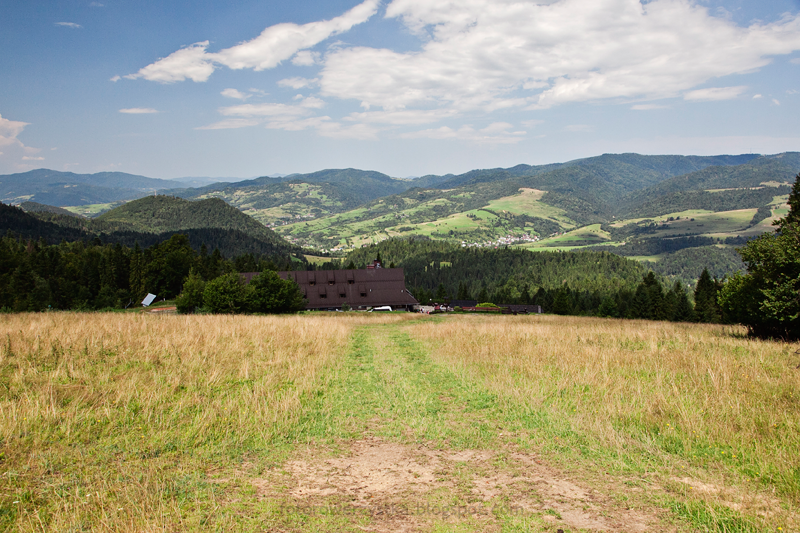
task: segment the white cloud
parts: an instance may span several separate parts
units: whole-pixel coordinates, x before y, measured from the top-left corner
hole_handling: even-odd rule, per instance
[[[308,114],[308,110],[298,105],[290,105],[278,103],[264,103],[262,104],[245,104],[221,108],[219,112],[224,116],[255,117],[295,116],[300,116]]]
[[[145,78],[146,80],[164,83],[171,83],[191,79],[196,82],[206,81],[213,72],[215,68],[205,51],[210,42],[203,41],[181,49],[162,59],[141,69],[137,73],[124,76],[129,79]]]
[[[196,82],[206,81],[215,69],[217,64],[226,66],[232,69],[250,68],[259,71],[272,68],[296,55],[300,51],[313,47],[331,36],[348,30],[357,24],[365,22],[377,11],[379,0],[366,0],[344,14],[331,20],[314,22],[303,25],[284,23],[268,27],[258,37],[215,53],[207,53],[208,41],[199,42],[175,52],[165,58],[143,68],[138,73],[125,76],[132,79],[140,78],[163,83],[168,83],[190,79]]]
[[[254,126],[260,124],[262,121],[255,119],[226,119],[213,124],[195,128],[195,129],[200,130],[235,129]]]
[[[308,50],[302,50],[296,54],[292,60],[292,64],[299,66],[312,66],[318,63],[320,59],[321,55],[317,52],[313,52]]]
[[[91,7],[105,7],[104,4],[97,2],[92,2],[88,5]]]
[[[526,132],[522,131],[508,132],[512,125],[507,123],[498,122],[480,130],[476,130],[470,125],[466,125],[456,130],[447,126],[436,128],[401,134],[400,138],[410,139],[417,138],[426,138],[438,140],[457,140],[466,141],[478,144],[487,144],[491,145],[502,144],[515,144],[522,140]]]
[[[249,99],[252,95],[243,93],[234,88],[228,88],[223,90],[220,94],[225,97],[243,100]]]
[[[0,146],[7,146],[12,145],[23,146],[21,142],[17,140],[17,137],[29,123],[4,119],[0,114]]]
[[[67,27],[75,29],[79,29],[83,27],[79,24],[71,22],[56,22],[55,24],[56,26]]]
[[[460,110],[526,106],[534,110],[570,102],[617,98],[656,99],[673,97],[720,76],[751,72],[769,63],[771,56],[800,50],[800,17],[788,16],[773,24],[755,24],[746,28],[712,15],[705,8],[687,0],[655,0],[644,4],[638,0],[561,0],[546,2],[514,0],[395,0],[387,6],[386,16],[398,18],[426,39],[420,51],[403,52],[365,47],[345,47],[327,54],[319,81],[324,95],[354,100],[389,110],[423,106],[451,107]]]
[[[118,75],[116,75],[109,79],[111,80],[108,81],[115,82],[116,82],[120,80],[122,78]]]
[[[316,79],[310,79],[297,77],[279,80],[277,83],[280,86],[285,87],[289,87],[295,89],[295,90],[316,85],[319,81]]]
[[[636,104],[631,107],[632,110],[642,111],[662,109],[668,108],[668,106],[656,104]]]
[[[773,98],[772,101],[773,104],[777,106],[780,106],[781,104],[779,100]]]
[[[359,113],[352,113],[344,120],[366,123],[375,123],[395,125],[415,125],[428,124],[441,121],[441,120],[455,116],[455,111],[451,110],[395,110],[393,111],[370,111]]]
[[[125,114],[151,114],[158,113],[157,109],[149,108],[127,108],[123,109],[120,109],[119,112]]]
[[[798,94],[800,91],[793,89],[788,89],[787,91],[786,89],[786,94],[791,95]]]
[[[790,62],[791,64],[800,65],[800,58],[794,58],[790,60]]]
[[[753,96],[753,99],[760,99],[764,97],[760,94],[757,94]]]
[[[734,87],[710,88],[696,90],[688,92],[684,95],[684,100],[691,101],[717,101],[734,99],[741,95],[747,88],[746,86],[738,86]]]
[[[37,161],[44,159],[36,156],[42,149],[26,146],[17,138],[29,124],[24,122],[5,119],[0,115],[0,146],[3,150],[0,154],[5,161]],[[26,164],[22,164],[15,162],[13,167],[17,170],[26,170],[32,167]]]

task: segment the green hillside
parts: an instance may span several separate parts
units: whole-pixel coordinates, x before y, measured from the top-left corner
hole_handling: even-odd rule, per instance
[[[50,213],[75,217],[80,217],[80,215],[59,207],[27,201],[28,202],[22,202],[19,207],[27,213]]]
[[[413,181],[393,178],[378,172],[353,169],[329,169],[308,174],[294,174],[280,178],[264,177],[232,183],[219,183],[195,189],[180,189],[165,192],[187,199],[220,198],[269,226],[281,225],[299,220],[312,219],[353,209],[376,199],[405,191],[415,185]]]

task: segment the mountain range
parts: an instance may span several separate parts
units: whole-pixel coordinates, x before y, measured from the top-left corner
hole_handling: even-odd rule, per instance
[[[682,255],[696,259],[700,248],[714,260],[733,257],[732,247],[772,228],[771,221],[783,214],[790,185],[800,169],[800,152],[771,155],[756,154],[703,156],[612,154],[547,165],[474,170],[458,175],[429,175],[414,179],[397,179],[379,172],[354,169],[335,169],[182,188],[175,180],[160,180],[120,173],[85,175],[42,170],[0,177],[0,190],[6,203],[21,204],[32,215],[68,228],[80,223],[86,232],[130,231],[144,234],[212,228],[244,232],[259,241],[278,246],[278,234],[290,242],[285,250],[303,247],[335,254],[391,238],[410,237],[451,240],[466,246],[516,246],[521,248],[560,250],[599,246],[618,254],[669,263],[675,253],[690,247],[696,251]],[[66,208],[72,213],[100,215],[90,221],[49,213],[37,203]],[[217,217],[224,206],[249,216],[230,224]],[[734,261],[717,261],[732,268]]]

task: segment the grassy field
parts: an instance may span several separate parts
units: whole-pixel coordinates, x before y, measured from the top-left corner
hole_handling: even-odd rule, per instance
[[[796,345],[745,339],[738,328],[549,316],[434,316],[344,313],[273,317],[51,313],[0,316],[0,529],[19,531],[557,531],[797,531],[800,526],[800,375]]]

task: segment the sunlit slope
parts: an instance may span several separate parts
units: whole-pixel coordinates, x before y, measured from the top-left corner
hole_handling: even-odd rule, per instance
[[[513,182],[479,185],[448,190],[414,189],[402,194],[384,198],[353,210],[313,220],[302,221],[275,228],[279,233],[303,243],[328,249],[341,246],[353,247],[395,236],[421,235],[437,239],[453,239],[471,242],[483,242],[509,236],[538,235],[545,236],[576,227],[575,223],[564,210],[542,202],[545,191],[519,187]]]

